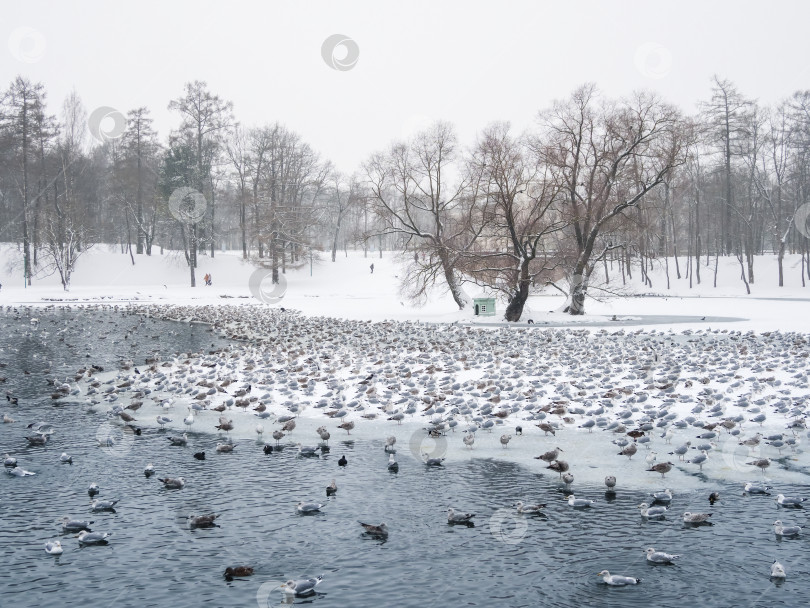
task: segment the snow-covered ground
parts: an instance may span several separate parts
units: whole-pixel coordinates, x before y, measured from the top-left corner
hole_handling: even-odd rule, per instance
[[[713,268],[702,267],[702,283],[690,289],[688,279],[676,279],[674,260],[669,260],[671,289],[667,289],[663,260],[650,274],[653,288],[644,287],[639,270],[634,268],[633,278],[624,284],[616,267],[607,289],[636,297],[607,296],[599,301],[590,299],[586,303],[587,316],[578,319],[556,312],[564,300],[554,289],[530,298],[522,319],[532,319],[536,325],[614,326],[627,323],[676,330],[724,327],[719,318],[741,319],[729,325],[735,329],[810,331],[810,287],[801,286],[801,257],[796,254],[785,258],[785,287],[778,288],[775,256],[757,257],[755,265],[756,280],[747,296],[736,259],[721,259],[716,289],[713,285]],[[218,252],[214,258],[200,256],[196,288],[189,287],[189,273],[182,255],[176,252],[137,257],[133,267],[129,255],[102,245],[94,248],[80,258],[68,293],[63,291],[57,275],[37,278],[31,288],[24,287],[17,248],[0,244],[0,303],[45,304],[68,300],[79,303],[100,302],[146,302],[184,304],[218,304],[239,305],[255,303],[249,284],[256,267],[242,260],[240,252]],[[424,307],[411,305],[399,292],[404,258],[390,252],[370,252],[367,258],[360,251],[349,251],[347,256],[341,251],[333,264],[326,253],[316,253],[314,262],[286,272],[287,288],[283,299],[274,305],[299,311],[305,315],[361,320],[419,320],[423,322],[475,322],[483,324],[501,323],[505,302],[498,301],[498,316],[474,319],[471,311],[458,311],[447,291],[437,285]],[[211,272],[213,286],[204,286],[202,276]],[[468,284],[467,292],[474,297],[482,290]],[[685,258],[680,259],[683,273]]]
[[[150,367],[140,362],[140,375],[127,370],[82,379],[82,401],[101,413],[112,406],[103,390],[115,386],[116,404],[144,401],[135,415],[137,425],[157,425],[156,416],[166,413],[170,433],[183,433],[190,405],[201,407],[190,428],[215,433],[220,415],[234,422],[231,440],[273,442],[278,416],[296,415],[296,429],[282,440],[290,450],[298,440],[309,446],[320,442],[315,428],[325,425],[334,441],[349,437],[337,424],[353,420],[352,438],[381,442],[390,434],[397,438],[398,457],[404,466],[417,466],[423,452],[453,460],[472,458],[503,458],[545,473],[546,463],[535,457],[557,446],[578,483],[600,485],[606,475],[615,475],[623,486],[693,488],[716,479],[739,481],[764,479],[758,468],[748,463],[760,458],[773,459],[765,475],[774,481],[806,482],[808,470],[803,422],[810,402],[808,342],[810,296],[800,282],[798,255],[786,259],[786,288],[775,287],[775,259],[759,258],[751,296],[745,296],[736,261],[721,264],[716,290],[704,268],[704,283],[694,289],[674,277],[670,296],[660,269],[652,275],[654,297],[642,287],[638,271],[623,289],[638,296],[587,302],[588,316],[574,319],[551,311],[563,304],[561,296],[534,296],[524,317],[535,323],[504,324],[496,317],[475,320],[469,311],[456,311],[450,296],[438,287],[424,307],[414,307],[398,294],[402,259],[386,251],[382,257],[355,252],[288,271],[285,296],[271,305],[254,299],[250,283],[256,269],[234,252],[200,259],[197,288],[188,288],[188,270],[179,256],[140,256],[132,267],[127,256],[97,248],[81,258],[70,292],[64,293],[55,277],[43,278],[27,289],[2,265],[0,303],[38,306],[56,303],[75,305],[124,304],[139,312],[164,318],[210,323],[219,331],[245,343],[222,353],[182,357]],[[625,433],[651,425],[632,458],[618,455],[620,441],[632,442]],[[669,453],[689,441],[685,460],[696,458],[699,444],[708,444],[709,458],[702,468]],[[649,470],[649,463],[674,462],[665,480]],[[758,432],[771,439],[750,447],[739,443]],[[472,449],[463,444],[464,430],[478,426]],[[556,435],[548,435],[536,425],[552,423]],[[213,286],[202,285],[203,274],[212,273]],[[259,404],[270,414],[263,420],[256,417]],[[427,436],[431,425],[439,427],[439,437]],[[501,435],[512,435],[507,447],[501,446]],[[402,423],[388,419],[403,413]],[[244,411],[235,403],[246,398]],[[575,327],[552,329],[558,323]],[[13,258],[7,247],[3,259]]]

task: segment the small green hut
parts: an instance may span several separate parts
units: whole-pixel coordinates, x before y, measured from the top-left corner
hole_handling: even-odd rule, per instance
[[[496,312],[495,309],[495,298],[487,297],[476,297],[474,300],[474,316],[495,316]]]

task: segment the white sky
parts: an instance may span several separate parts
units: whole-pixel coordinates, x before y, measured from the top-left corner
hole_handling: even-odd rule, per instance
[[[74,87],[89,110],[108,105],[123,112],[141,105],[149,106],[162,139],[180,122],[167,108],[169,100],[180,95],[185,81],[204,79],[214,93],[233,102],[236,119],[246,126],[279,121],[294,129],[342,171],[353,172],[370,153],[438,118],[454,121],[463,143],[471,143],[477,131],[493,120],[510,120],[519,130],[532,125],[538,110],[587,81],[594,81],[609,95],[622,96],[637,88],[652,88],[688,112],[709,95],[711,76],[716,73],[735,82],[743,93],[769,103],[810,85],[810,38],[807,34],[810,1],[588,1],[484,2],[480,1],[316,2],[141,0],[129,2],[5,0],[0,28],[0,84],[4,89],[18,73],[46,84],[52,113],[58,113],[65,95]],[[321,43],[332,34],[345,34],[359,45],[359,62],[349,71],[334,71],[321,58]],[[31,27],[40,34],[21,36]]]

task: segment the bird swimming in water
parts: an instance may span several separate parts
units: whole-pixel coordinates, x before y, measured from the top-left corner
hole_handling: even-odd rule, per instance
[[[572,494],[566,497],[569,506],[578,509],[591,507],[595,504],[595,500],[576,498],[574,494]]]
[[[72,466],[72,457],[67,454],[67,453],[63,452],[60,456],[60,462],[63,464],[71,464]]]
[[[475,514],[469,513],[456,513],[453,508],[448,508],[447,515],[448,523],[454,524],[457,523],[472,523],[471,521],[475,516]]]
[[[786,579],[786,573],[785,569],[781,563],[776,560],[773,561],[771,568],[771,575],[770,573],[771,578],[782,579]]]
[[[233,567],[228,567],[225,569],[224,576],[226,580],[231,581],[235,578],[241,578],[245,577],[250,576],[254,573],[254,568],[247,566],[235,566]]]
[[[315,593],[315,587],[323,581],[323,574],[315,578],[299,580],[289,580],[281,585],[280,587],[286,595],[301,596],[306,596]]]
[[[710,505],[714,505],[720,498],[720,496],[719,492],[712,492],[709,496],[708,501],[709,499]]]
[[[329,496],[335,495],[337,491],[337,487],[335,479],[332,479],[331,483],[326,487],[326,495]]]
[[[342,455],[338,461],[338,465],[342,467],[344,467],[346,466],[348,462],[345,456],[346,455]]]
[[[652,563],[661,564],[671,564],[680,557],[680,555],[674,554],[669,554],[661,551],[657,551],[653,548],[648,548],[646,551],[646,560]]]
[[[90,497],[92,497],[100,493],[100,489],[97,483],[91,483],[88,489],[88,493]]]
[[[218,516],[211,512],[210,514],[198,515],[191,514],[187,517],[190,528],[202,528],[219,527],[215,524],[215,520]]]
[[[94,500],[91,505],[91,510],[94,512],[101,512],[108,511],[115,512],[114,506],[119,502],[119,498],[114,500]]]
[[[193,457],[198,460],[205,460],[206,458],[205,452],[204,451],[202,452],[198,452],[193,454]]]
[[[74,520],[66,516],[60,520],[62,525],[62,529],[65,533],[85,531],[91,531],[90,525],[94,523],[93,521],[79,520]]]
[[[389,460],[387,466],[388,470],[394,472],[398,472],[399,468],[399,464],[396,460],[395,454],[391,453],[389,455]]]
[[[709,523],[709,520],[713,513],[697,513],[685,512],[683,515],[683,519],[684,523],[695,524],[705,523]]]
[[[60,540],[56,540],[54,541],[49,541],[45,543],[45,550],[47,554],[54,555],[59,555],[63,553],[63,549]]]
[[[517,509],[517,513],[522,514],[534,514],[541,513],[546,506],[546,504],[539,504],[541,503],[526,505],[521,501],[517,501],[515,505]]]
[[[182,489],[185,484],[184,478],[180,477],[174,478],[167,477],[165,478],[159,478],[158,481],[161,481],[166,489]]]
[[[266,456],[273,453],[273,446],[266,443],[263,447],[263,452]]]
[[[111,533],[105,532],[89,532],[83,529],[77,536],[80,546],[89,545],[104,545],[108,544],[108,539],[111,535]]]
[[[635,585],[641,582],[641,578],[623,576],[621,575],[611,575],[609,571],[603,570],[596,575],[602,577],[603,582],[610,586],[620,586]]]
[[[319,503],[309,502],[307,503],[303,502],[299,502],[296,507],[297,512],[301,514],[309,514],[318,512],[324,505]]]
[[[387,525],[384,523],[380,523],[379,525],[367,524],[362,522],[358,522],[364,529],[364,533],[365,533],[371,536],[382,538],[387,538],[389,533]]]
[[[150,463],[145,467],[144,471],[144,475],[148,478],[155,474],[155,470],[153,465]]]

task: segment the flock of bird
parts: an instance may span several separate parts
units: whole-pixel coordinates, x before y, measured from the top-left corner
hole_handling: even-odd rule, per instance
[[[764,472],[775,463],[782,469],[801,470],[788,461],[799,457],[810,401],[808,338],[799,333],[704,330],[675,334],[652,331],[522,330],[508,329],[480,330],[454,325],[435,326],[418,323],[372,323],[300,316],[293,312],[258,307],[134,305],[117,310],[124,316],[137,315],[139,325],[154,319],[203,322],[240,344],[203,353],[148,357],[142,366],[126,359],[112,375],[97,365],[83,365],[72,378],[52,381],[53,399],[82,403],[137,435],[146,424],[180,430],[208,424],[228,437],[216,446],[217,453],[231,453],[237,446],[230,435],[250,430],[263,439],[267,424],[276,425],[262,449],[270,455],[306,418],[327,422],[315,429],[322,445],[296,444],[302,458],[328,449],[330,434],[363,428],[364,420],[419,427],[427,438],[443,438],[449,447],[444,453],[418,452],[425,466],[441,466],[452,450],[478,450],[493,430],[503,451],[559,443],[566,445],[574,460],[563,459],[567,452],[558,446],[535,456],[570,489],[575,480],[571,464],[581,464],[570,438],[587,434],[629,463],[641,462],[637,473],[699,475],[727,463],[728,444],[744,456],[740,465]],[[107,543],[110,534],[90,531],[90,522],[65,518],[63,531],[77,533],[80,545]],[[673,492],[664,489],[637,506],[643,518],[665,517]],[[31,445],[46,445],[54,427],[47,422],[29,423],[26,438]],[[636,585],[638,578],[611,575],[606,569],[598,574],[607,585]],[[360,522],[364,534],[386,539],[388,524]],[[468,525],[475,515],[449,508],[447,523]],[[649,548],[645,554],[651,563],[671,563],[679,557]],[[394,435],[385,440],[389,471],[398,471]],[[682,513],[687,525],[710,524],[711,513]],[[592,508],[595,502],[568,492],[568,505],[575,509]],[[4,463],[11,476],[32,476],[8,454]],[[777,536],[798,536],[801,526],[773,523]],[[287,582],[286,588],[313,590],[321,578]],[[515,505],[519,514],[541,513],[545,505],[520,502]],[[777,495],[779,507],[800,507],[804,498]],[[323,504],[304,500],[295,507],[302,515],[318,511]],[[186,480],[169,476],[158,478],[169,489],[182,489]],[[764,481],[745,484],[746,493],[767,493],[770,488]],[[166,436],[171,445],[187,446],[187,432]],[[216,514],[190,517],[201,526],[214,525]],[[603,480],[609,493],[614,491],[618,476],[611,474]],[[50,541],[45,550],[57,554],[63,550],[59,541]],[[773,564],[774,576],[786,575],[780,563]],[[113,509],[115,501],[98,503],[99,510]],[[333,480],[325,492],[332,496],[338,489]],[[6,394],[9,407],[17,404],[17,396]],[[13,412],[4,414],[4,422],[14,423]],[[104,446],[113,447],[115,439],[105,438]],[[62,453],[61,460],[69,465],[72,457]],[[232,567],[229,578],[244,571]],[[31,332],[45,331],[38,322]],[[150,463],[144,475],[156,473]],[[458,449],[452,437],[458,431]]]

